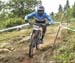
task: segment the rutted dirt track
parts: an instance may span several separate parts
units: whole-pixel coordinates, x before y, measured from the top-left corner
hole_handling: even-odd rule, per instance
[[[28,52],[29,46],[28,48],[29,44],[29,40],[23,40],[25,39],[29,39],[25,37],[22,37],[21,39],[21,36],[17,37],[19,39],[20,37],[20,39],[18,43],[14,42],[17,40],[13,40],[16,38],[12,39],[12,41],[8,43],[4,43],[4,45],[2,45],[2,49],[3,47],[2,51],[0,46],[0,63],[55,63],[53,61],[46,59],[46,56],[51,55],[55,52],[52,51],[52,48],[50,48],[50,45],[52,45],[54,41],[56,34],[56,33],[58,29],[58,27],[57,27],[54,29],[50,28],[52,29],[49,28],[45,36],[44,40],[44,44],[40,45],[42,44],[39,45],[40,50],[36,50],[34,54],[33,58],[29,58],[28,56]],[[59,35],[57,39],[57,43],[60,43],[61,41],[61,36],[59,32]]]

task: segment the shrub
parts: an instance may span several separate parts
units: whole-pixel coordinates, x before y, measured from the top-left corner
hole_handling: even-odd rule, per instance
[[[0,21],[0,29],[10,27],[20,25],[24,23],[24,20],[22,18],[18,18],[14,17],[16,18],[9,18],[3,21],[4,20]]]

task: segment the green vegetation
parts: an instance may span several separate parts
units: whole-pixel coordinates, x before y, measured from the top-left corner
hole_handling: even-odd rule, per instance
[[[58,46],[57,44],[55,50],[54,48],[55,53],[51,56],[51,55],[47,57],[49,60],[52,60],[58,63],[74,63],[75,61],[75,32],[68,30],[63,29],[61,32],[61,42]],[[70,28],[75,29],[74,26],[75,28],[75,23],[73,22],[70,23]]]
[[[7,3],[3,3],[5,2],[0,1],[0,29],[1,29],[14,26],[19,25],[24,23],[24,16],[29,13],[33,11],[35,7],[38,3],[38,1],[36,0],[30,1],[32,0],[11,0]]]
[[[74,14],[75,16],[75,2],[74,4],[71,8],[69,4],[70,3],[69,0],[67,0],[65,5],[63,9],[63,7],[60,3],[58,10],[58,13],[54,14],[53,12],[51,13],[53,18],[54,18],[55,21],[60,21],[62,17],[61,17],[64,12],[64,17],[63,21],[65,22],[69,22],[73,20],[70,19],[75,18]]]
[[[75,19],[75,3],[74,1],[73,10],[72,14]]]
[[[13,26],[20,25],[24,23],[25,23],[23,19],[21,18],[7,18],[1,21],[0,22],[0,29],[5,28],[12,27]]]
[[[71,22],[70,24],[70,28],[75,30],[75,22]]]

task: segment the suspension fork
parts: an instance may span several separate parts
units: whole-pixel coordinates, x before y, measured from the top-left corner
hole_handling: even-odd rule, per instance
[[[33,30],[32,34],[34,38],[36,38],[39,32],[39,30]]]

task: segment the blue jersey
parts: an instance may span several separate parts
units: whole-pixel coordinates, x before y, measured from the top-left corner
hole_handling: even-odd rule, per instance
[[[48,23],[54,24],[54,23],[50,16],[48,15],[44,12],[45,13],[41,16],[39,16],[37,12],[33,12],[25,16],[25,20],[27,20],[32,17],[33,17],[38,20],[41,21],[45,19],[46,19],[50,22]]]

